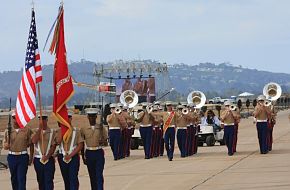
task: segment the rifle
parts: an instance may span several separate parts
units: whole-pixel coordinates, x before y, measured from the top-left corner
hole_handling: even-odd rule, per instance
[[[11,115],[11,97],[10,99],[9,108],[8,123],[7,127],[8,131],[8,142],[9,146],[11,142],[11,133],[12,129],[11,120],[12,116]]]

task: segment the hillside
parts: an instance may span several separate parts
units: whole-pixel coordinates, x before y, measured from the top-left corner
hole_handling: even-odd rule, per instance
[[[249,69],[241,67],[237,67],[226,63],[217,64],[211,63],[201,63],[198,65],[192,65],[180,64],[168,65],[168,76],[160,75],[155,75],[157,82],[157,88],[168,88],[175,87],[178,93],[183,96],[187,96],[188,93],[194,89],[202,91],[206,93],[207,97],[211,97],[219,95],[224,96],[237,95],[241,92],[246,91],[258,94],[262,92],[262,89],[265,84],[271,81],[275,81],[281,85],[284,92],[290,92],[290,74],[280,73],[275,73],[253,69]],[[18,90],[22,71],[7,71],[0,73],[1,86],[0,87],[0,107],[6,107],[10,96],[14,102]],[[82,60],[79,62],[72,62],[69,66],[70,73],[72,74],[77,81],[93,84],[95,80],[93,76],[95,66],[100,67],[100,65],[90,61]],[[44,80],[41,85],[43,101],[44,105],[50,105],[52,100],[52,87],[53,65],[44,65],[43,70]],[[80,103],[84,101],[92,101],[95,97],[95,93],[88,89],[76,87],[75,89],[76,93],[71,103]],[[150,60],[144,60],[143,62],[147,64],[161,64]],[[106,63],[103,67],[110,67],[113,63]],[[127,73],[120,73],[123,77]],[[143,72],[144,76],[147,72]],[[100,80],[104,81],[105,79]]]

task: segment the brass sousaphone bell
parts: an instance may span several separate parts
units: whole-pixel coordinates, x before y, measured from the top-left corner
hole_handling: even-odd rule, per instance
[[[271,102],[267,103],[269,105],[265,105],[267,106],[271,105],[270,103],[273,101],[275,101],[281,96],[282,92],[281,86],[278,84],[273,82],[269,82],[271,83],[266,84],[263,89],[263,93],[265,97],[266,95],[266,99],[270,101]]]
[[[200,91],[193,91],[188,95],[187,100],[188,104],[194,105],[194,108],[200,109],[199,108],[203,107],[206,101],[206,97],[204,93]]]
[[[138,95],[136,94],[137,93],[131,90],[127,90],[123,92],[120,96],[120,101],[123,105],[129,107],[127,108],[132,108],[137,105],[138,101]]]

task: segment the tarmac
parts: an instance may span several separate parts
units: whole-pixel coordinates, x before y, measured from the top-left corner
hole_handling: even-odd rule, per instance
[[[253,118],[243,119],[240,124],[238,138],[237,153],[231,157],[227,155],[226,146],[221,146],[217,144],[213,147],[199,147],[197,155],[185,158],[181,158],[177,145],[175,151],[173,162],[169,162],[166,156],[161,157],[148,160],[144,160],[144,153],[142,147],[137,150],[133,150],[130,157],[122,160],[114,161],[109,147],[105,147],[105,153],[106,161],[104,173],[105,185],[105,189],[114,190],[140,190],[144,189],[175,190],[200,190],[213,189],[217,190],[238,189],[285,189],[290,190],[290,122],[288,118],[290,110],[279,111],[277,118],[277,123],[274,129],[274,141],[273,150],[267,154],[260,154],[259,151],[256,127],[253,123]],[[81,164],[79,173],[80,189],[90,189],[90,182],[86,166]],[[38,189],[34,167],[30,165],[27,176],[27,189]],[[0,170],[0,179],[1,189],[11,189],[9,170]],[[60,190],[65,189],[57,161],[54,181],[56,190]],[[2,150],[2,155],[8,153]]]

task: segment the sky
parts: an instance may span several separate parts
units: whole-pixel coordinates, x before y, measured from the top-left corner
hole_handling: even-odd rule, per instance
[[[171,64],[182,63],[194,65],[205,62],[219,63],[228,62],[236,66],[274,72],[290,73],[290,0],[284,0],[147,0],[64,0],[65,29],[67,54],[67,60],[78,61],[83,58],[91,61],[100,62],[113,61],[119,59],[127,60],[142,59],[150,59]],[[0,39],[1,44],[0,48],[1,56],[0,72],[10,70],[20,70],[24,65],[26,47],[31,16],[31,0],[10,0],[1,2],[0,15],[1,32]],[[52,0],[34,0],[36,15],[37,32],[42,64],[53,64],[54,56],[50,55],[47,50],[42,51],[49,30],[57,14],[60,1]]]

